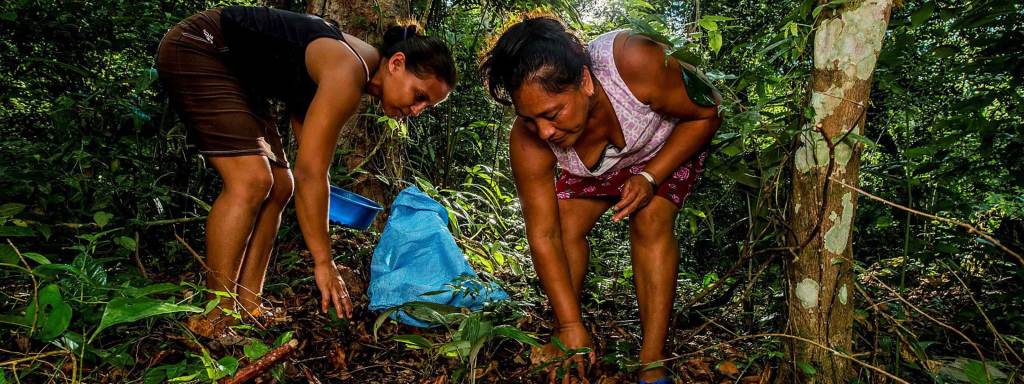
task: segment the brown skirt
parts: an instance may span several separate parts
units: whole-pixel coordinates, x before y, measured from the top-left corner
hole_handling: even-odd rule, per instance
[[[210,156],[264,155],[274,166],[289,167],[283,149],[282,137],[267,100],[247,93],[237,77],[224,64],[222,57],[227,50],[221,33],[219,9],[212,9],[189,17],[170,29],[160,42],[156,60],[159,77],[173,105],[187,127],[189,143],[195,145],[202,154]]]

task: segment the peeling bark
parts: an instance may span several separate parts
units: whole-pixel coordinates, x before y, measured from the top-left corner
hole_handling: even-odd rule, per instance
[[[796,248],[796,256],[786,262],[789,291],[787,332],[845,352],[852,352],[853,302],[849,289],[852,285],[852,225],[856,210],[856,193],[827,179],[834,178],[855,186],[859,184],[860,146],[847,133],[862,134],[873,72],[884,37],[893,0],[866,0],[850,2],[819,23],[814,36],[814,68],[812,72],[810,105],[815,117],[803,127],[794,159],[792,190],[789,218],[792,233],[786,238],[789,245]],[[791,340],[786,345],[788,361],[779,372],[778,383],[846,383],[855,376],[850,361],[809,344]],[[807,363],[815,368],[816,374],[808,375],[798,368],[797,363]]]

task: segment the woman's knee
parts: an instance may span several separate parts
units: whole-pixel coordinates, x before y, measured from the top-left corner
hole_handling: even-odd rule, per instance
[[[268,171],[254,171],[235,175],[230,179],[225,179],[225,184],[224,193],[234,196],[251,204],[262,204],[270,195],[274,187],[275,181],[274,176]]]
[[[294,181],[290,170],[286,169],[281,170],[275,169],[273,173],[273,185],[269,193],[267,201],[283,206],[287,204],[293,196],[294,190]]]
[[[634,243],[647,244],[673,238],[674,234],[674,223],[677,210],[675,206],[670,203],[665,204],[652,200],[650,203],[632,215],[629,221],[631,239]]]

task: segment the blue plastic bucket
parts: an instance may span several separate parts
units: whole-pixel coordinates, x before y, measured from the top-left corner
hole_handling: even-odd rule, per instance
[[[329,209],[328,213],[330,221],[351,228],[359,230],[367,230],[377,215],[383,208],[375,202],[365,197],[335,186],[330,187]]]

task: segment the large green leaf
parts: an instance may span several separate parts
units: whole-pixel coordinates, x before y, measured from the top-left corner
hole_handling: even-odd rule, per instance
[[[35,325],[38,332],[34,336],[42,340],[50,340],[54,339],[64,332],[70,324],[72,313],[72,308],[68,304],[64,302],[58,286],[52,284],[46,286],[39,290],[37,300],[33,301],[25,310],[25,323],[31,326],[34,317],[38,316],[35,321]]]
[[[271,348],[262,342],[257,340],[244,346],[243,349],[244,355],[251,360],[257,359],[261,357],[271,350]]]
[[[16,215],[24,210],[25,206],[24,204],[12,203],[6,203],[0,206],[0,218],[5,218],[12,217]]]
[[[928,3],[915,10],[911,15],[911,20],[912,28],[916,28],[922,25],[929,20],[933,13],[935,8],[935,3]]]
[[[507,325],[500,325],[493,328],[493,335],[500,336],[518,341],[532,346],[539,347],[541,344],[533,334],[521,330],[513,326]]]
[[[683,64],[681,71],[688,96],[695,103],[702,106],[712,106],[716,105],[714,87],[695,72]]]
[[[110,301],[107,305],[105,309],[99,326],[93,335],[93,337],[105,329],[114,325],[133,322],[148,317],[179,312],[202,312],[202,309],[194,306],[173,304],[158,300],[142,297],[135,298],[117,298]]]

